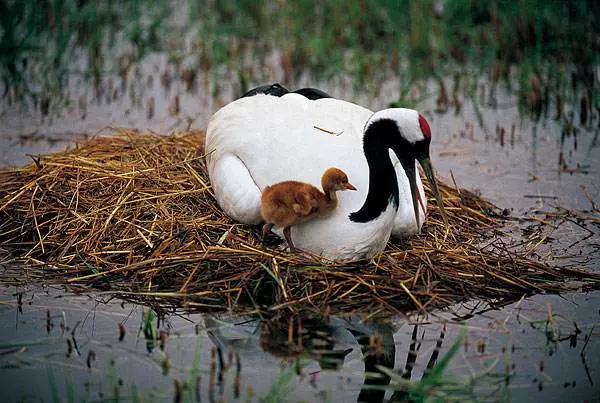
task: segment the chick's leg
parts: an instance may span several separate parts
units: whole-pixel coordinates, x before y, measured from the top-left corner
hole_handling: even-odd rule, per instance
[[[296,250],[293,244],[291,237],[291,227],[289,226],[285,227],[284,226],[283,233],[285,238],[290,248],[290,251],[293,252]]]
[[[262,229],[262,240],[263,244],[267,235],[271,230],[273,228],[274,224],[270,223],[265,223]]]

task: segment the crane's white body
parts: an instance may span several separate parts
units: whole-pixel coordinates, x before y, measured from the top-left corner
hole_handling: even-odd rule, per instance
[[[357,192],[339,192],[339,206],[330,216],[292,227],[292,238],[296,247],[336,260],[371,258],[384,248],[391,234],[403,237],[418,233],[408,179],[396,156],[390,152],[397,176],[399,192],[398,209],[392,202],[376,219],[363,223],[351,221],[348,216],[361,208],[369,188],[369,170],[363,149],[363,130],[373,112],[355,104],[331,98],[312,100],[298,94],[291,93],[280,97],[261,94],[239,99],[223,107],[211,117],[207,130],[205,147],[210,178],[218,204],[232,218],[243,223],[256,224],[261,223],[260,206],[261,191],[268,185],[287,180],[303,181],[319,187],[323,172],[331,166],[344,170]],[[426,201],[418,173],[416,178],[421,200]],[[419,207],[420,223],[424,222],[425,212]]]

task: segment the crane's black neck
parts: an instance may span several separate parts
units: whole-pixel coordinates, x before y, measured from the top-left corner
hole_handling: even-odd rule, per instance
[[[354,212],[349,215],[350,220],[356,222],[368,222],[373,220],[380,216],[388,207],[392,202],[397,209],[399,202],[399,195],[397,178],[394,167],[389,156],[390,142],[391,138],[401,138],[398,127],[395,121],[391,119],[381,119],[370,124],[365,133],[363,139],[363,147],[369,168],[369,186],[367,196],[363,205],[358,211]]]

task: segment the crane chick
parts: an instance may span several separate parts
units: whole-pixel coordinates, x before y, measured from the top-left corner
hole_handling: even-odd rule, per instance
[[[263,240],[271,229],[275,226],[282,227],[284,236],[292,252],[296,250],[291,237],[291,227],[317,218],[326,216],[338,206],[337,191],[352,190],[357,190],[349,181],[347,175],[341,170],[337,168],[328,168],[322,176],[321,181],[323,192],[311,184],[298,181],[283,181],[267,187],[263,190],[261,197],[261,214],[266,223],[263,227]]]

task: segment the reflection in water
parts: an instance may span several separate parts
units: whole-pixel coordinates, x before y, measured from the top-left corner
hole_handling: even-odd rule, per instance
[[[394,335],[405,323],[377,322],[366,322],[357,317],[347,317],[327,316],[306,312],[301,314],[277,316],[267,320],[256,317],[221,317],[207,314],[204,319],[210,340],[216,345],[221,369],[225,367],[223,355],[227,352],[231,356],[234,351],[238,362],[249,360],[251,356],[271,355],[293,364],[298,376],[305,376],[301,361],[314,360],[318,362],[320,369],[308,375],[313,376],[322,371],[333,371],[341,369],[352,352],[360,354],[359,358],[364,364],[362,371],[363,382],[357,400],[359,402],[383,402],[391,379],[381,368],[393,370],[397,359]],[[421,348],[421,342],[418,335],[419,325],[414,324],[410,344],[402,349],[407,350],[405,366],[397,372],[400,376],[409,381],[419,381],[413,375],[413,369]],[[444,340],[446,328],[444,325],[429,357],[422,377],[426,378],[437,362]],[[410,395],[405,391],[399,390],[392,393],[390,401],[402,401]]]
[[[395,360],[395,345],[393,337],[394,329],[390,323],[366,323],[357,318],[346,318],[320,315],[313,313],[304,313],[291,316],[287,315],[276,316],[268,320],[252,317],[227,317],[205,316],[204,320],[208,330],[209,337],[217,347],[218,355],[222,357],[225,351],[233,351],[241,356],[241,362],[253,356],[270,355],[293,364],[296,369],[297,375],[313,377],[322,371],[331,371],[340,370],[348,357],[354,360],[364,361],[363,378],[363,386],[357,401],[372,402],[383,401],[385,389],[369,388],[374,385],[384,386],[389,384],[390,378],[378,369],[378,364],[387,368],[393,368]],[[320,369],[305,375],[302,365],[302,361],[313,360],[318,363]]]
[[[60,288],[3,288],[0,294],[0,375],[3,379],[5,399],[9,401],[37,401],[53,395],[66,396],[70,393],[81,400],[118,399],[124,401],[146,400],[258,401],[267,397],[275,401],[350,401],[375,402],[408,400],[451,393],[470,398],[519,400],[535,393],[548,401],[593,397],[599,386],[596,381],[600,362],[597,318],[591,324],[581,312],[597,312],[600,295],[575,293],[561,297],[535,297],[522,300],[499,311],[479,304],[461,309],[465,315],[449,311],[438,317],[368,321],[356,316],[346,317],[308,312],[245,316],[187,314],[139,305],[114,299],[102,300],[102,295],[73,295]],[[459,330],[467,325],[467,333],[462,340]],[[573,301],[569,309],[564,305],[565,297]]]

